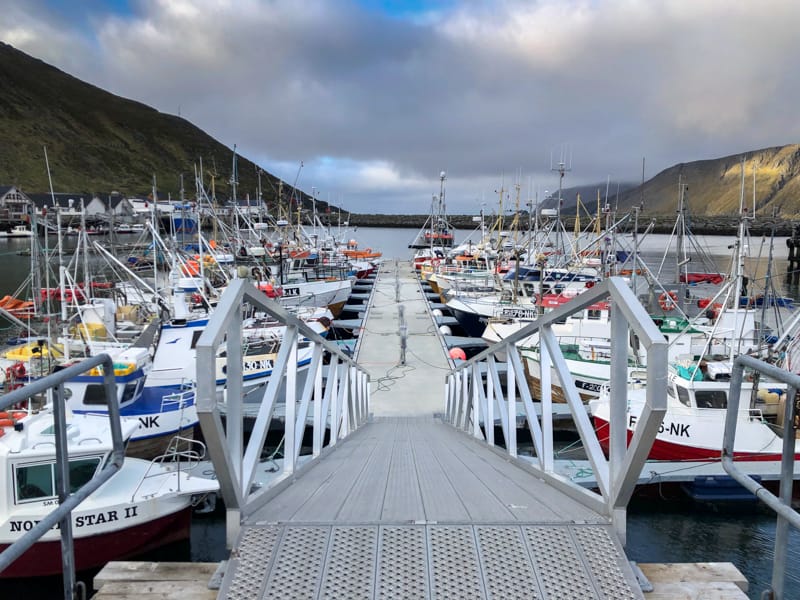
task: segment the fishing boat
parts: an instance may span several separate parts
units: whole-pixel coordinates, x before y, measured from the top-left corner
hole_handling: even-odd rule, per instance
[[[79,571],[97,567],[109,561],[124,559],[190,536],[190,522],[192,507],[199,499],[218,490],[217,481],[195,476],[183,469],[167,468],[164,462],[126,458],[120,470],[72,512],[75,568]],[[54,421],[52,411],[45,409],[36,413],[12,412],[0,420],[0,552],[19,539],[59,505],[58,497]],[[73,492],[89,481],[109,460],[113,447],[108,416],[68,414],[67,429],[70,486]],[[62,570],[61,532],[56,527],[47,533],[18,559],[0,574],[0,578],[25,578],[59,574]],[[123,440],[129,439],[138,427],[138,421],[122,419]],[[204,447],[193,441],[196,459],[202,458]]]
[[[703,361],[693,364],[671,364],[667,386],[668,398],[667,410],[649,455],[652,460],[685,461],[720,460],[729,392],[730,367],[728,361]],[[742,382],[739,411],[736,417],[734,458],[749,461],[780,461],[783,443],[781,435],[783,407],[787,399],[787,390],[784,384],[764,382],[757,384],[751,380]],[[607,453],[610,414],[609,387],[605,384],[599,398],[589,401],[589,409],[601,445]],[[634,380],[628,392],[627,425],[628,441],[632,438],[645,405],[646,386]],[[795,440],[795,459],[800,458],[800,440]]]
[[[502,291],[489,294],[484,292],[475,293],[451,289],[446,300],[447,305],[461,326],[470,336],[481,337],[491,319],[533,319],[544,310],[538,305],[557,297],[562,298],[566,301],[600,282],[597,272],[594,268],[567,269],[554,268],[542,270],[535,269],[536,277],[527,277],[533,270],[521,269],[527,276],[520,278],[516,271],[510,271],[504,275],[501,281]]]
[[[417,249],[430,248],[451,248],[454,244],[454,230],[447,218],[446,212],[445,189],[446,174],[443,170],[440,174],[440,191],[438,197],[434,195],[431,207],[431,212],[427,218],[425,223],[414,239],[409,245],[409,248]]]
[[[8,230],[0,230],[0,239],[23,238],[21,239],[29,238],[33,236],[33,232],[25,225],[15,225],[12,229]]]

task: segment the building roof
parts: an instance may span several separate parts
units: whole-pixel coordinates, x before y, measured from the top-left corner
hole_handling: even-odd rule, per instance
[[[92,200],[93,195],[85,192],[78,192],[76,193],[56,193],[51,195],[50,193],[32,193],[27,195],[37,208],[50,207],[57,205],[63,208],[72,208],[79,211],[82,199],[85,206]]]

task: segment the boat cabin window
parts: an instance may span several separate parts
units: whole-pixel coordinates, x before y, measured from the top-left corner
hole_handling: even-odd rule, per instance
[[[83,402],[86,405],[102,405],[104,406],[108,404],[106,396],[104,384],[87,384]],[[130,382],[125,385],[122,396],[119,400],[120,404],[124,404],[134,399],[137,392],[137,388],[143,383],[142,379],[138,381]]]
[[[28,465],[16,465],[14,469],[15,473],[15,492],[16,502],[33,501],[57,496],[57,481],[56,466],[54,462]],[[74,493],[93,477],[101,461],[101,457],[86,457],[69,460],[70,493]]]
[[[695,390],[695,399],[698,408],[706,408],[723,409],[727,408],[727,393],[723,390]]]
[[[190,347],[191,349],[195,349],[197,342],[202,334],[204,330],[194,331],[193,333]]]
[[[691,406],[691,402],[688,390],[681,386],[675,386],[677,391],[679,401],[684,405],[688,407]]]
[[[590,320],[600,320],[602,316],[602,311],[598,309],[591,309],[587,310],[587,318]]]

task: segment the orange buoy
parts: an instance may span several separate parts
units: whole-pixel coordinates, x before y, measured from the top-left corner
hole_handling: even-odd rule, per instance
[[[454,360],[466,360],[466,354],[464,350],[458,347],[454,347],[449,350],[449,357]]]

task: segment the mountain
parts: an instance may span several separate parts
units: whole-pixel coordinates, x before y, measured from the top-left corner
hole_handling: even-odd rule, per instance
[[[47,148],[47,155],[55,191],[105,193],[115,190],[131,196],[142,196],[150,192],[155,174],[159,197],[179,197],[181,173],[187,196],[195,195],[194,171],[202,158],[205,187],[210,188],[213,173],[216,193],[221,198],[230,197],[233,150],[225,146],[185,119],[160,112],[141,103],[119,97],[67,74],[6,44],[0,43],[0,137],[0,184],[17,185],[25,191],[40,192],[49,190],[43,146]],[[238,183],[237,194],[238,198],[257,197],[258,166],[240,155],[237,160]],[[261,171],[261,183],[264,200],[275,201],[279,188],[279,178]],[[283,184],[283,199],[291,198],[292,186]]]
[[[679,185],[686,185],[685,198],[692,215],[727,215],[738,214],[742,192],[742,162],[744,158],[744,192],[745,204],[751,212],[755,200],[756,217],[770,218],[775,208],[781,218],[790,218],[800,215],[800,145],[794,144],[762,149],[715,159],[681,163],[664,170],[649,180],[620,194],[620,207],[628,208],[639,205],[644,197],[644,212],[656,215],[674,214],[678,205]],[[755,177],[755,197],[754,192],[754,173]]]

